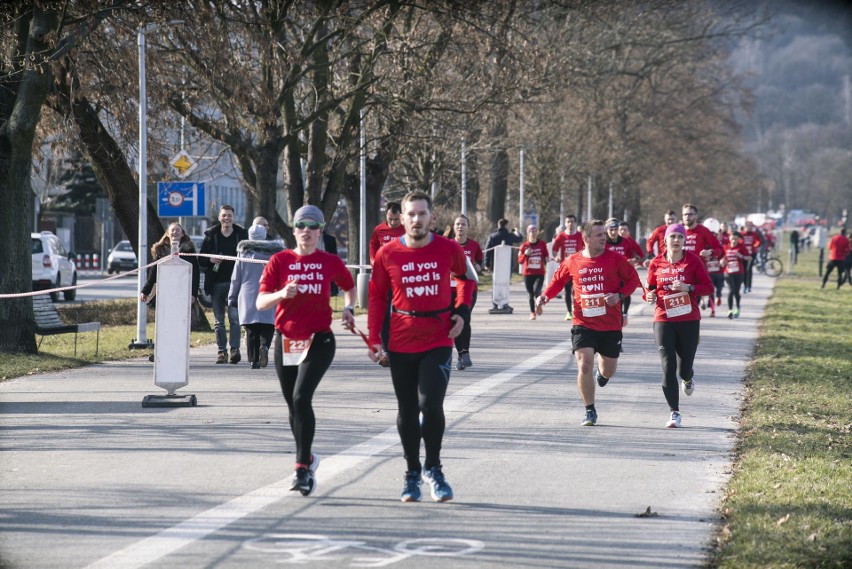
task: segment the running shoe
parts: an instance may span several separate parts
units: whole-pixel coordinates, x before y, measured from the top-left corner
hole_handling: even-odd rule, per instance
[[[436,502],[445,502],[453,499],[453,493],[452,489],[445,479],[440,466],[436,466],[424,470],[422,474],[423,481],[429,484],[431,489],[431,497]]]
[[[711,304],[711,310],[710,317],[715,317],[715,309],[714,309]]]
[[[227,353],[223,351],[219,351],[218,354],[217,359],[215,363],[218,364],[222,364],[226,363],[227,359]]]
[[[464,370],[465,368],[463,360],[461,356],[459,356],[456,363],[456,366],[455,366],[458,371]]]
[[[261,368],[267,367],[268,363],[268,354],[269,350],[268,346],[261,346],[259,356],[259,364]]]
[[[597,415],[596,411],[592,410],[586,410],[585,419],[581,422],[581,426],[595,426],[597,419]]]
[[[606,378],[600,373],[599,369],[596,364],[594,371],[594,377],[599,387],[603,387],[607,384],[610,378]]]
[[[564,321],[571,321],[573,317],[572,313],[569,311],[565,314]]]
[[[717,297],[719,298],[716,298],[716,306],[720,306],[721,304],[721,297]]]
[[[707,304],[703,297],[702,298],[700,306],[701,310],[705,310],[707,308]]]
[[[625,327],[628,325],[628,314],[623,314],[623,319],[622,326]]]
[[[694,379],[687,380],[682,380],[682,390],[685,395],[691,396],[694,390]]]
[[[670,420],[666,424],[666,428],[681,428],[681,414],[675,410],[671,412]]]
[[[531,320],[536,320],[536,314],[535,312],[531,312],[529,318]]]
[[[464,368],[472,367],[473,365],[472,361],[470,357],[469,352],[465,352],[460,355],[460,360],[462,361]]]
[[[733,318],[739,318],[740,316],[740,309],[738,308],[736,309],[735,309],[733,314]]]
[[[302,496],[308,496],[315,491],[317,485],[315,475],[316,470],[320,461],[318,456],[313,454],[311,458],[311,463],[307,468],[303,466],[297,467],[292,477],[290,491],[300,491]]]
[[[421,489],[421,475],[420,471],[414,470],[410,470],[405,473],[404,482],[404,488],[401,497],[401,502],[416,502],[420,501],[422,496]]]
[[[733,319],[733,311],[731,310],[729,310],[727,314],[727,315],[729,319]]]

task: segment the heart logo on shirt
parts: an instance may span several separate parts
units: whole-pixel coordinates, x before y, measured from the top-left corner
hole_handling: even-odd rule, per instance
[[[298,285],[298,289],[299,293],[305,293],[308,289],[309,288],[308,285]]]
[[[414,291],[418,296],[422,296],[425,291],[425,287],[420,286],[414,288]]]

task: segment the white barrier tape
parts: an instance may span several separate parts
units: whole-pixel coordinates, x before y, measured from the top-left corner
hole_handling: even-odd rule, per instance
[[[94,286],[109,281],[125,277],[130,274],[138,273],[141,268],[148,268],[166,261],[172,255],[169,255],[146,265],[123,273],[97,280],[81,284],[63,287],[20,293],[10,293],[0,294],[0,299],[5,299],[29,297],[57,292],[63,292],[68,290],[79,289]],[[189,256],[214,258],[259,264],[268,264],[267,260],[252,259],[209,254],[191,253],[178,253],[178,256]],[[345,265],[349,268],[372,268],[368,265]]]

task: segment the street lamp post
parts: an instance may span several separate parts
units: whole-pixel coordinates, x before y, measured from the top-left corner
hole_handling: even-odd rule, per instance
[[[137,257],[138,261],[137,298],[141,295],[146,279],[147,251],[147,135],[147,105],[145,60],[146,52],[146,33],[156,31],[160,25],[153,23],[149,23],[139,28],[137,34],[139,77],[139,148],[138,165],[139,203],[138,236]],[[147,338],[147,304],[138,301],[137,306],[137,332],[136,337],[129,345],[129,349],[144,349],[153,347],[153,342]],[[168,21],[169,25],[183,24],[183,20]]]

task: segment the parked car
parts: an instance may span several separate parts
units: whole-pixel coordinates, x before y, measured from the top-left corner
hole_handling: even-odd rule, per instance
[[[107,262],[107,270],[108,274],[117,273],[135,269],[138,265],[138,261],[130,243],[128,240],[122,240],[114,248],[109,251]]]
[[[50,232],[42,232],[40,233],[31,233],[32,243],[32,278],[33,290],[42,290],[77,285],[77,272],[74,253],[67,252],[59,237]],[[73,301],[76,297],[76,289],[63,291],[64,300]],[[53,302],[59,301],[59,292],[55,292],[50,294]]]

